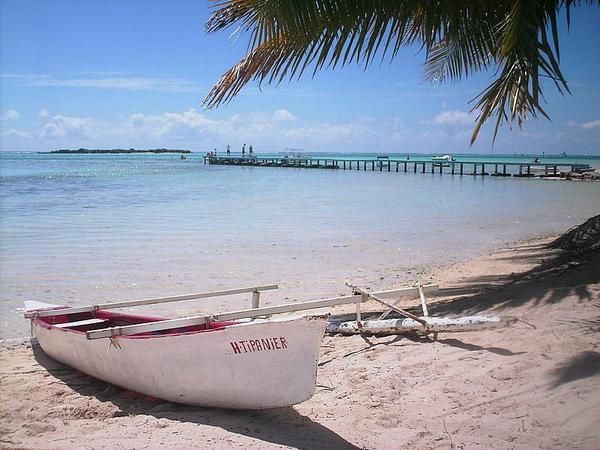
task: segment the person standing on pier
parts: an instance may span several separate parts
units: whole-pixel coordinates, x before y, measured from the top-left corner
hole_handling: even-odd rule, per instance
[[[230,154],[230,146],[228,143],[227,147],[227,151],[226,152],[228,157]]]
[[[249,155],[252,156],[253,154],[253,148],[251,144],[249,146]]]
[[[245,144],[243,144],[242,149],[242,156],[245,156]]]

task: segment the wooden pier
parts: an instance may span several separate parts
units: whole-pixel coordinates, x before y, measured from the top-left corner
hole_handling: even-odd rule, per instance
[[[346,159],[313,157],[308,158],[241,156],[222,156],[208,155],[203,157],[204,164],[213,165],[227,165],[257,167],[271,167],[317,169],[401,172],[481,176],[520,177],[559,177],[569,172],[583,172],[590,169],[588,164],[563,163],[510,162],[470,161],[445,161],[426,159]]]

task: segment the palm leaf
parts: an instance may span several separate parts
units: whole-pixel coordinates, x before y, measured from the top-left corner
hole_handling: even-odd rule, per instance
[[[543,97],[542,79],[550,79],[561,94],[570,90],[559,66],[559,43],[557,18],[560,11],[565,9],[568,21],[571,7],[583,3],[573,0],[458,0],[454,1],[386,0],[218,0],[214,3],[215,11],[205,27],[209,33],[233,27],[239,32],[250,34],[247,56],[226,72],[204,98],[204,105],[209,108],[231,101],[250,80],[261,83],[278,83],[300,77],[310,68],[313,76],[324,68],[358,64],[366,69],[377,59],[395,58],[402,47],[418,44],[426,53],[425,77],[437,81],[457,81],[472,73],[496,67],[495,80],[474,100],[474,110],[479,113],[470,143],[475,141],[483,124],[492,117],[496,118],[494,141],[501,125],[506,122],[522,126],[529,117],[548,116],[542,107]],[[598,4],[600,0],[588,0],[588,4]]]

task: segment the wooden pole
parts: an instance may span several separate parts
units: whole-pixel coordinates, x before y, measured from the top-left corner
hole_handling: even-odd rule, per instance
[[[123,335],[132,335],[152,331],[159,331],[204,324],[210,321],[227,321],[258,317],[290,312],[315,309],[345,304],[359,303],[363,301],[363,295],[354,295],[352,296],[340,297],[313,301],[301,302],[292,304],[273,306],[208,315],[198,316],[176,319],[170,319],[153,322],[131,325],[113,327],[89,331],[86,334],[86,338],[91,340]]]
[[[423,285],[413,288],[405,288],[402,292],[396,291],[391,291],[392,295],[390,295],[390,292],[384,291],[379,292],[374,294],[381,298],[389,298],[401,296],[402,297],[410,297],[419,294],[419,289],[422,290],[423,294],[430,292],[435,292],[439,289],[439,285],[433,284]],[[383,312],[379,318],[380,321],[384,319],[395,309],[389,308],[384,312]],[[398,305],[400,300],[396,302],[395,301],[394,306]]]
[[[252,308],[254,309],[259,308],[260,298],[260,292],[256,290],[252,292]]]
[[[427,307],[425,297],[424,291],[422,286],[420,286],[418,287],[419,291],[419,294],[423,311],[423,315],[426,317],[428,317],[429,316]]]
[[[427,326],[427,322],[421,318],[417,316],[382,299],[375,294],[372,294],[368,292],[364,291],[359,288],[355,288],[356,291],[362,294],[365,294],[366,298],[372,299],[406,316],[407,317],[412,319],[420,323],[425,326]]]
[[[152,304],[176,302],[190,300],[214,297],[232,295],[257,291],[278,289],[278,285],[274,285],[269,285],[216,291],[178,296],[139,300],[107,303],[101,304],[42,311],[34,311],[29,313],[25,313],[25,318],[38,317],[46,317],[59,315],[72,314],[101,310],[114,309]]]

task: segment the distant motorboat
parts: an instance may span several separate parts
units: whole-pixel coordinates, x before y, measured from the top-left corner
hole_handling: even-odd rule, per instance
[[[450,155],[444,155],[442,156],[433,156],[431,157],[432,161],[443,161],[448,162],[455,161],[456,159]]]
[[[377,163],[378,167],[383,167],[384,165],[389,166],[389,156],[387,155],[378,155],[377,158]]]

